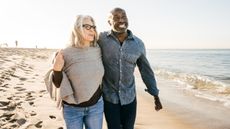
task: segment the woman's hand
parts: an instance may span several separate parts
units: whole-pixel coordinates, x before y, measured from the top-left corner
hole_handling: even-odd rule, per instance
[[[62,71],[62,69],[64,65],[63,51],[61,49],[56,55],[55,59],[54,57],[53,70],[56,71]]]

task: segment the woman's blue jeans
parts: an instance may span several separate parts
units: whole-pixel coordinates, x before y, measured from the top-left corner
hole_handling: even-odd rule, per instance
[[[85,126],[85,129],[102,129],[103,120],[103,116],[104,104],[102,97],[101,97],[96,104],[88,107],[77,107],[64,104],[63,111],[64,118],[66,125],[67,129],[83,129],[83,126]]]

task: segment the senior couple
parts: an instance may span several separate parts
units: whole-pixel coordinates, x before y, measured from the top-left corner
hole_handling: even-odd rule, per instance
[[[136,116],[136,108],[137,104],[136,97],[134,73],[135,66],[137,65],[141,74],[142,79],[147,87],[146,91],[154,97],[155,109],[157,111],[163,108],[162,107],[158,94],[159,91],[157,87],[155,77],[150,65],[146,57],[145,44],[128,29],[128,19],[125,10],[121,8],[115,8],[110,11],[108,20],[111,30],[103,32],[98,35],[94,19],[90,16],[80,15],[77,16],[70,38],[70,44],[65,48],[59,51],[54,59],[52,73],[52,80],[55,87],[65,91],[71,89],[71,95],[61,98],[61,104],[63,108],[63,114],[67,129],[88,129],[102,129],[103,117],[103,113],[104,111],[108,129],[134,129],[134,125]]]

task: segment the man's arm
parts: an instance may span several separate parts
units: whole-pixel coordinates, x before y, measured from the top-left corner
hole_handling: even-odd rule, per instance
[[[148,61],[144,54],[143,54],[138,58],[137,63],[137,65],[139,69],[142,79],[145,84],[147,88],[146,91],[152,95],[153,96],[158,96],[159,92],[159,90],[158,90],[155,78],[154,73],[152,70]]]
[[[142,79],[145,84],[147,88],[146,91],[152,95],[154,96],[155,102],[155,110],[158,111],[161,109],[162,109],[162,105],[159,98],[158,93],[159,95],[159,90],[158,90],[156,81],[153,70],[152,70],[150,65],[146,57],[145,50],[140,57],[139,57],[137,61],[137,65],[141,74]]]

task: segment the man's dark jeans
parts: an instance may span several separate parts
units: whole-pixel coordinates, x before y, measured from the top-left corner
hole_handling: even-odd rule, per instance
[[[131,103],[126,105],[116,104],[111,103],[105,100],[104,101],[104,110],[105,116],[107,123],[108,129],[134,129],[134,125],[136,116],[136,105],[137,107],[136,97],[135,100]]]

